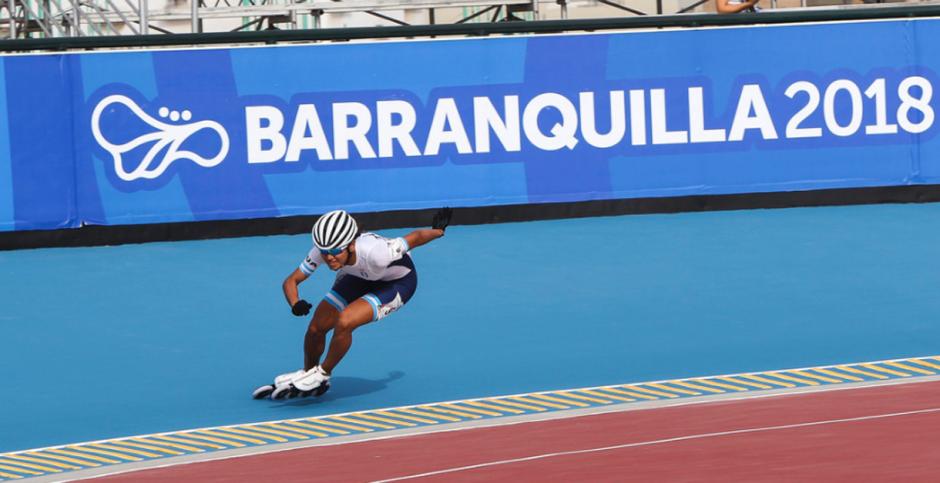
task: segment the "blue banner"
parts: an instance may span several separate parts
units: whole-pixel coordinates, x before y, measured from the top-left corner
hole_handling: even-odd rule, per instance
[[[471,206],[940,183],[940,143],[936,139],[936,86],[940,60],[924,54],[940,41],[939,20],[907,20],[859,23],[375,43],[14,56],[0,58],[0,184],[0,230],[50,229],[95,224],[122,224],[269,217],[320,213],[340,207],[359,212],[451,206]]]

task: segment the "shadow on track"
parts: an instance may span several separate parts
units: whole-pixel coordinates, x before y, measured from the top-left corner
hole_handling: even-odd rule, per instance
[[[389,383],[400,379],[404,377],[405,373],[401,371],[390,371],[386,377],[378,380],[374,380],[352,377],[336,377],[331,379],[331,388],[327,393],[320,397],[315,397],[297,398],[284,401],[283,406],[305,406],[333,401],[341,399],[360,396],[384,390],[388,387]]]

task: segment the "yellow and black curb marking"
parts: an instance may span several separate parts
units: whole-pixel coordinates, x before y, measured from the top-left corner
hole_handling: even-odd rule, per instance
[[[245,424],[105,440],[0,454],[0,481],[61,474],[113,465],[224,450],[378,432],[476,420],[649,401],[677,399],[712,395],[855,383],[940,375],[940,356],[923,357],[765,372],[703,377],[534,393],[374,410],[273,422]]]

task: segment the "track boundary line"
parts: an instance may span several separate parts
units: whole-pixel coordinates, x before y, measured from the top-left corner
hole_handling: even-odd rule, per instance
[[[940,380],[940,356],[924,356],[878,361],[672,379],[436,402],[291,419],[208,427],[61,445],[0,454],[0,482],[34,477],[37,481],[53,481],[100,476],[201,461],[208,461],[322,445],[331,445],[412,435],[576,417],[586,415],[823,391]],[[71,469],[62,468],[63,452],[68,453]],[[108,445],[107,454],[102,455],[100,445]],[[23,458],[30,458],[31,464],[24,464]]]

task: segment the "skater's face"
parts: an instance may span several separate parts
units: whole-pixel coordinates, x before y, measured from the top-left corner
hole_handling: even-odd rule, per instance
[[[330,269],[336,271],[346,264],[350,255],[348,246],[343,248],[340,252],[335,254],[321,249],[321,254]]]

